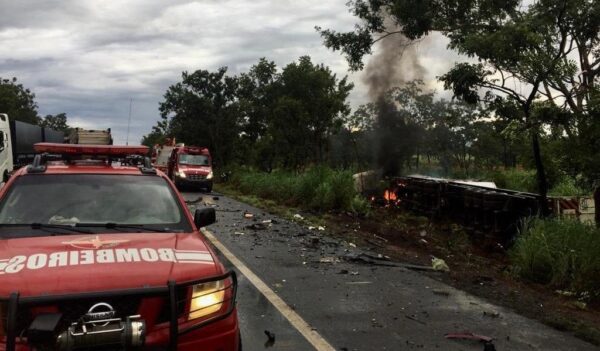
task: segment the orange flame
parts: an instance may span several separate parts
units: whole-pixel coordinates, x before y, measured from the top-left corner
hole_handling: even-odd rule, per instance
[[[395,201],[397,200],[397,196],[395,192],[388,190],[387,189],[384,193],[384,199],[388,201]]]

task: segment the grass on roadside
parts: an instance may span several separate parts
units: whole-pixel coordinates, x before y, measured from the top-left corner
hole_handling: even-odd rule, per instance
[[[339,210],[351,212],[362,215],[367,215],[370,209],[370,204],[356,192],[351,171],[335,170],[325,167],[315,167],[305,172],[297,174],[292,172],[278,171],[267,173],[246,169],[240,169],[234,172],[228,186],[234,188],[243,194],[254,195],[263,199],[272,200],[282,205],[298,207],[305,209],[319,211]]]
[[[600,298],[600,230],[592,226],[574,220],[562,219],[530,219],[526,224],[514,247],[509,253],[516,272],[523,279],[547,285],[553,288],[573,292],[579,297],[592,300]]]

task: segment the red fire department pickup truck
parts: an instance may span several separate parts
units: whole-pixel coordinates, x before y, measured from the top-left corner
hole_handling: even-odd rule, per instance
[[[193,217],[187,209],[183,199],[166,175],[152,168],[148,158],[142,166],[117,166],[115,160],[130,155],[147,155],[147,147],[128,146],[96,146],[40,143],[34,146],[38,154],[32,164],[17,171],[0,191],[0,351],[48,350],[173,350],[240,351],[241,346],[235,302],[237,286],[236,276],[220,263],[199,228],[214,223],[216,214],[212,208],[198,209]]]

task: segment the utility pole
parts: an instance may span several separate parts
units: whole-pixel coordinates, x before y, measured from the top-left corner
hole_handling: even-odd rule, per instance
[[[127,146],[128,144],[130,129],[131,118],[132,106],[132,98],[130,98],[129,113],[127,129],[126,144]]]

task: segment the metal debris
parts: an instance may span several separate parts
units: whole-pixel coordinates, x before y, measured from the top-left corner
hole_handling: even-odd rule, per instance
[[[433,292],[433,293],[437,295],[448,296],[450,295],[450,292],[446,290],[435,289],[431,291]]]
[[[428,324],[418,319],[413,315],[405,315],[406,318],[414,321],[423,325],[427,325]]]
[[[365,253],[355,254],[351,253],[343,256],[343,259],[350,262],[360,263],[372,265],[387,266],[399,266],[393,263],[392,263],[382,255],[379,257],[371,255]]]
[[[471,332],[465,332],[461,333],[448,333],[443,336],[447,339],[469,340],[472,340],[486,342],[490,342],[494,339],[492,338],[487,336],[475,334]]]
[[[444,335],[445,339],[464,340],[473,340],[482,342],[484,345],[484,351],[496,351],[495,345],[493,343],[493,339],[490,337],[482,335],[478,335],[470,332],[465,332],[463,333],[449,333]]]
[[[484,310],[483,315],[492,318],[496,318],[500,317],[500,313],[495,311],[485,311]]]
[[[264,332],[265,334],[268,338],[267,342],[265,343],[265,347],[270,347],[274,345],[275,341],[275,334],[269,331],[270,330],[265,330]]]
[[[270,227],[270,223],[266,223],[263,222],[259,223],[255,223],[246,226],[247,229],[258,230],[265,230],[269,228]]]

